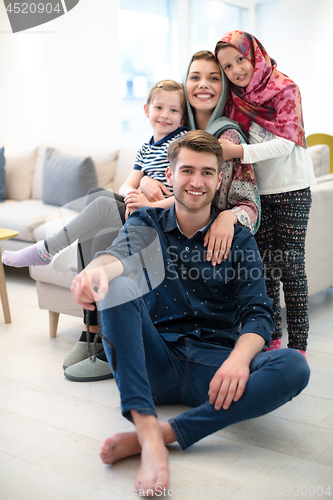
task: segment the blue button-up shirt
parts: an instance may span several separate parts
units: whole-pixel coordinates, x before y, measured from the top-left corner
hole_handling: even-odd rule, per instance
[[[207,227],[188,239],[178,227],[174,206],[169,210],[158,208],[142,208],[135,211],[128,220],[111,246],[107,251],[121,260],[124,267],[123,274],[134,278],[138,283],[151,318],[158,332],[168,341],[173,341],[184,335],[193,335],[205,341],[233,347],[239,335],[246,333],[255,333],[263,337],[268,345],[274,328],[272,312],[272,301],[267,297],[262,263],[256,243],[253,236],[248,229],[236,225],[231,251],[228,259],[214,266],[206,260],[206,250],[203,245],[204,235],[217,216],[212,212],[211,220]]]

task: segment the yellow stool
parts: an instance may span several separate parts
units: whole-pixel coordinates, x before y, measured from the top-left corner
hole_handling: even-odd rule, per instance
[[[330,149],[330,173],[333,173],[333,136],[329,135],[330,134],[318,133],[317,133],[309,135],[306,139],[306,143],[307,147],[322,144],[328,145]]]
[[[1,258],[1,246],[0,248],[0,295],[5,321],[5,323],[11,323],[11,318],[8,299],[6,285],[4,269],[3,264]],[[0,228],[0,241],[3,240],[12,238],[18,235],[18,231],[8,229]]]

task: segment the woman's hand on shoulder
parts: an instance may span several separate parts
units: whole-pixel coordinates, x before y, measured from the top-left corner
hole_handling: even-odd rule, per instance
[[[206,259],[211,262],[213,266],[221,263],[223,259],[227,259],[229,255],[234,234],[234,226],[238,221],[235,213],[229,210],[225,210],[219,214],[206,233],[204,240],[204,247],[207,247],[207,255]]]
[[[161,182],[146,175],[142,177],[140,184],[140,189],[150,202],[154,202],[165,199],[165,196],[171,196],[172,192]]]

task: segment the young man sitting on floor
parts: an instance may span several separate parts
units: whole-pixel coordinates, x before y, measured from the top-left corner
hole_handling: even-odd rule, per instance
[[[168,152],[170,163],[167,173],[168,183],[174,187],[175,204],[170,210],[143,208],[133,213],[110,248],[98,255],[73,281],[72,292],[78,303],[86,309],[93,309],[92,302],[97,301],[101,312],[102,332],[111,344],[104,340],[104,346],[120,392],[122,414],[134,423],[135,431],[116,434],[104,441],[100,455],[104,463],[109,464],[128,456],[141,453],[141,464],[134,486],[139,494],[153,495],[169,485],[169,477],[167,444],[177,441],[183,450],[206,436],[237,422],[267,414],[298,395],[308,383],[309,368],[304,356],[294,349],[283,349],[265,352],[274,329],[271,302],[266,293],[261,260],[254,238],[248,229],[235,225],[232,247],[228,258],[215,266],[206,262],[204,240],[206,232],[216,217],[211,204],[222,177],[222,149],[216,138],[203,131],[193,131],[169,145]],[[158,422],[155,406],[159,404],[185,404],[193,408],[165,422]]]

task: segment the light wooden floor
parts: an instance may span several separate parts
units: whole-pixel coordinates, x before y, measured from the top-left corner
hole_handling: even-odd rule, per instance
[[[120,415],[118,394],[113,380],[90,383],[76,383],[68,381],[63,375],[62,360],[78,337],[81,327],[80,319],[64,316],[60,318],[58,337],[51,340],[48,335],[48,314],[38,308],[34,282],[23,272],[6,268],[7,284],[13,324],[4,324],[1,309],[0,317],[0,500],[106,500],[138,498],[134,492],[133,482],[139,463],[138,457],[123,460],[111,467],[103,465],[99,458],[100,445],[104,438],[118,431],[131,429],[131,425]],[[169,497],[200,499],[205,498],[224,499],[235,498],[278,499],[287,497],[328,499],[329,487],[333,498],[333,288],[312,297],[310,303],[311,330],[308,359],[312,372],[310,384],[300,396],[280,409],[262,418],[235,425],[203,440],[183,453],[177,445],[170,447],[171,482],[169,488]],[[159,415],[164,419],[179,411],[179,407],[160,408]]]

